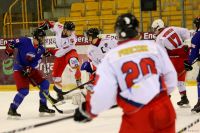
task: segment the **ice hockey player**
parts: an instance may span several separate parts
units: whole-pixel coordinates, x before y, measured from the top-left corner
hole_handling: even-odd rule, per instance
[[[98,66],[96,74],[96,84],[94,87],[94,92],[91,96],[90,100],[83,103],[80,107],[75,110],[74,121],[86,122],[97,116],[99,113],[108,109],[117,103],[119,107],[123,109],[122,123],[119,133],[142,133],[159,132],[175,133],[175,119],[176,115],[168,94],[173,91],[177,84],[177,75],[173,66],[168,56],[160,47],[160,46],[151,41],[145,40],[139,40],[138,30],[139,22],[132,14],[129,13],[123,14],[118,17],[115,26],[116,33],[119,38],[119,42],[117,47],[109,51],[104,58],[101,64]]]
[[[177,101],[177,105],[181,106],[185,106],[187,107],[189,103],[189,101],[186,94],[186,85],[185,87],[186,72],[184,68],[184,60],[186,60],[187,59],[189,54],[189,50],[188,46],[183,44],[183,41],[186,41],[190,39],[190,33],[187,29],[179,27],[175,27],[169,26],[171,27],[165,27],[164,23],[161,19],[157,19],[152,23],[152,27],[157,37],[156,38],[156,43],[160,45],[168,54],[175,68],[178,75],[178,82],[177,86],[179,90],[179,92],[181,96],[181,99],[178,103]]]
[[[17,112],[18,107],[19,107],[23,100],[29,93],[29,83],[30,83],[34,86],[39,85],[40,87],[40,93],[39,91],[40,101],[39,112],[42,113],[54,114],[56,112],[53,110],[48,108],[47,105],[47,100],[44,95],[43,93],[47,93],[45,94],[52,98],[49,94],[49,84],[48,80],[44,79],[42,74],[37,68],[38,65],[41,60],[43,54],[44,54],[45,50],[43,46],[44,40],[46,33],[41,29],[36,29],[33,33],[33,44],[31,39],[26,37],[22,37],[15,40],[6,44],[6,48],[5,51],[7,55],[12,56],[13,56],[14,50],[14,49],[18,49],[14,65],[13,67],[14,71],[14,78],[16,85],[18,93],[15,96],[13,101],[10,105],[9,112],[8,110],[8,115],[12,117],[19,117],[22,115]]]
[[[86,36],[90,44],[87,55],[89,59],[89,61],[84,62],[81,67],[81,71],[83,74],[81,75],[84,75],[83,71],[84,72],[85,70],[88,74],[89,73],[90,78],[89,78],[90,80],[94,79],[95,75],[95,72],[97,67],[101,62],[103,58],[109,50],[117,46],[117,40],[114,38],[101,38],[100,35],[100,30],[96,28],[91,28],[86,32]],[[85,86],[87,90],[92,90],[93,85],[92,83]]]
[[[184,62],[185,68],[188,72],[189,71],[193,69],[192,64],[196,61],[194,60],[198,60],[199,61],[200,57],[199,53],[200,47],[200,30],[199,32],[200,26],[200,17],[198,17],[194,19],[193,23],[195,24],[196,28],[196,33],[193,37],[191,41],[191,50],[189,56],[189,60],[185,60]],[[200,70],[199,73],[197,77],[197,82],[198,98],[197,103],[191,111],[194,112],[195,112],[199,113],[200,111]],[[199,62],[198,61],[199,68],[200,66]]]
[[[53,76],[54,84],[54,89],[57,93],[58,99],[56,100],[60,101],[64,100],[64,98],[62,94],[62,74],[67,64],[69,64],[72,69],[76,69],[74,70],[76,71],[74,76],[76,80],[77,86],[81,85],[81,74],[79,66],[79,58],[76,50],[75,45],[77,41],[77,38],[75,34],[75,27],[74,23],[70,21],[66,21],[64,24],[64,25],[58,22],[55,22],[46,20],[40,27],[41,28],[45,30],[47,30],[49,29],[56,34],[56,49],[52,50],[49,50],[49,54],[50,53],[56,56],[55,57],[52,75]]]

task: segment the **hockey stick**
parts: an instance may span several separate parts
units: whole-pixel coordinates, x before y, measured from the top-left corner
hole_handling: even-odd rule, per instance
[[[200,122],[200,118],[197,119],[193,122],[183,128],[176,133],[182,133],[187,131],[188,129],[189,131],[189,127],[190,128],[196,124],[198,124]],[[191,131],[192,131],[192,130],[191,129]]]
[[[58,109],[57,107],[47,94],[43,91],[42,92],[42,93],[45,97],[52,105],[57,111],[58,112],[62,114],[65,112],[63,111]],[[28,79],[35,85],[36,85],[39,90],[41,90],[40,86],[31,78],[28,76]]]
[[[47,125],[58,122],[65,120],[68,120],[74,118],[74,115],[70,115],[72,116],[69,116],[61,118],[54,120],[49,121],[41,123],[40,123],[33,125],[28,126],[16,129],[10,131],[2,132],[5,133],[14,133],[18,132],[25,131],[35,128]],[[109,109],[113,109],[119,106],[115,105],[113,106]]]
[[[49,70],[47,66],[47,57],[45,55],[45,61],[44,61],[46,72],[45,76],[48,77],[49,73],[49,71],[47,70]],[[45,53],[46,51],[46,43],[44,43]]]
[[[2,132],[5,133],[14,133],[18,132],[25,131],[35,128],[43,126],[57,122],[65,120],[72,119],[73,118],[73,114],[72,116],[69,116],[61,118],[54,120],[53,120],[46,122],[40,123],[33,125],[28,126],[16,129],[10,131]]]
[[[81,85],[74,88],[68,91],[64,92],[61,93],[64,95],[65,95],[75,90],[80,89],[82,88],[80,87],[83,87],[88,84],[94,81],[94,80],[95,79],[91,80],[82,84]]]

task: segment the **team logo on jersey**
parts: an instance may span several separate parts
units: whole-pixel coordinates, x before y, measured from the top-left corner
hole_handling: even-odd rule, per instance
[[[29,51],[26,55],[26,60],[28,61],[32,61],[35,57],[36,55],[34,53],[30,52]]]

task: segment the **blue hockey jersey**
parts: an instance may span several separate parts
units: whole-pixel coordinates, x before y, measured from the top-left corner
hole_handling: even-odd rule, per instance
[[[37,48],[35,48],[30,38],[24,37],[20,37],[22,38],[15,39],[12,43],[16,49],[18,49],[15,62],[14,63],[14,70],[21,70],[28,66],[35,68],[39,63],[42,58],[43,53],[44,55],[45,49],[42,45],[37,46],[39,47]]]
[[[193,37],[191,41],[192,45],[191,44],[191,49],[189,57],[189,63],[192,64],[193,64],[193,63],[195,60],[196,59],[200,56],[200,52],[199,54],[200,50],[200,31],[198,31]]]

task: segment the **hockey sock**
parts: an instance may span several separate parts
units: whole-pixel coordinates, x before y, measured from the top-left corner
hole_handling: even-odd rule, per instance
[[[21,90],[20,88],[17,94],[16,94],[14,98],[13,103],[11,103],[11,108],[13,109],[17,109],[22,102],[25,96],[27,96],[29,92],[29,89],[25,88],[21,88]]]
[[[197,85],[198,85],[197,88],[198,94],[198,98],[200,101],[200,83],[199,81]]]
[[[185,82],[181,81],[178,81],[178,86],[177,86],[179,90],[180,95],[182,96],[186,95],[186,91]]]
[[[79,68],[77,68],[75,74],[76,75],[74,75],[76,80],[80,80],[81,78],[81,72]]]
[[[49,82],[46,80],[44,80],[40,85],[40,89],[41,89],[39,93],[40,98],[40,102],[42,105],[46,105],[47,104],[47,100],[43,93],[46,93],[44,94],[49,95]]]
[[[54,85],[53,88],[57,93],[62,93],[62,90],[57,87]]]

